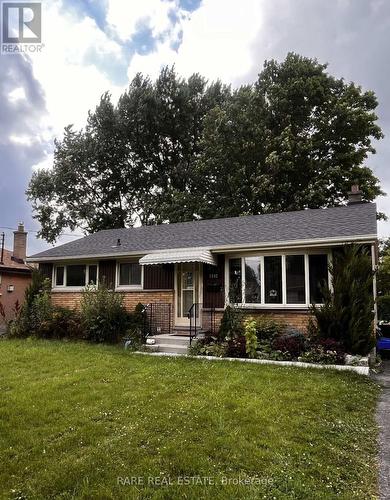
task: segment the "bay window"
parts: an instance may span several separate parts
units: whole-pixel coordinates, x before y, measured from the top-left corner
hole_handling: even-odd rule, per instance
[[[229,293],[229,302],[236,303],[241,302],[242,287],[241,272],[241,259],[240,258],[236,259],[230,259],[229,264],[229,280],[230,284]]]
[[[310,303],[323,303],[322,287],[328,282],[328,265],[327,256],[319,254],[320,255],[309,255],[309,270],[310,292]]]
[[[265,256],[264,259],[265,287],[265,303],[274,304],[282,304],[282,256]]]
[[[261,261],[260,257],[247,257],[244,259],[245,265],[245,303],[261,303]]]
[[[55,287],[75,287],[80,288],[89,285],[97,285],[98,279],[98,268],[97,264],[69,264],[65,265],[59,265],[55,267],[54,284]]]
[[[304,255],[286,255],[286,296],[288,304],[306,304],[305,281],[305,260]]]
[[[312,303],[323,303],[322,288],[328,281],[328,257],[327,253],[309,254],[297,253],[295,254],[271,255],[254,255],[242,257],[236,257],[229,259],[228,269],[229,281],[229,302],[250,306],[277,307],[308,306]]]

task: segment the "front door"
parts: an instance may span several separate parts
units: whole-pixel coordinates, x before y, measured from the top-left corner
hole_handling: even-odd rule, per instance
[[[190,321],[188,317],[188,313],[191,307],[195,303],[199,303],[199,263],[182,263],[176,265],[176,325],[183,326],[190,326]]]

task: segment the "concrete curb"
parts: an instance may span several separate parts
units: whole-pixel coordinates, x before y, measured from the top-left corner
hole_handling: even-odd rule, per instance
[[[263,364],[304,368],[331,369],[341,371],[351,371],[368,377],[370,373],[368,366],[338,365],[325,365],[291,361],[280,361],[260,359],[236,358],[223,357],[205,356],[193,356],[186,354],[154,352],[147,352],[135,351],[134,354],[142,354],[151,356],[172,357],[184,357],[193,359],[215,361],[223,361],[242,362],[258,364]]]

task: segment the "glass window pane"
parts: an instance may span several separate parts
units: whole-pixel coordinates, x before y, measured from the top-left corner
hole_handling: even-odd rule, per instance
[[[137,263],[124,263],[120,264],[120,268],[119,285],[141,285],[141,266]]]
[[[97,266],[95,265],[90,265],[89,268],[89,284],[97,285]]]
[[[261,261],[260,257],[248,257],[244,259],[245,265],[245,299],[246,303],[261,303]]]
[[[56,286],[63,286],[64,284],[64,267],[62,266],[56,268],[56,283],[55,281]]]
[[[282,304],[282,260],[281,256],[265,256],[264,259],[265,285],[265,302],[269,303]]]
[[[67,268],[67,286],[85,286],[86,282],[86,266],[84,265],[68,265]]]
[[[230,286],[229,291],[229,301],[232,303],[242,303],[242,290],[241,285],[242,287],[241,270],[241,259],[239,258],[237,259],[230,259],[229,264],[229,278],[230,278],[229,282]]]
[[[304,255],[286,255],[286,281],[287,303],[292,304],[305,304],[305,272]]]
[[[322,287],[328,283],[328,269],[327,254],[320,254],[318,255],[309,255],[309,271],[310,293],[310,303],[323,303],[323,296],[321,291]]]

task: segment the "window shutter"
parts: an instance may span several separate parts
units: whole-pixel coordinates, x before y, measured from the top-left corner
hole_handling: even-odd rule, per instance
[[[174,287],[174,268],[173,264],[163,264],[159,265],[144,265],[144,289],[149,290],[163,290],[167,289],[172,290]]]
[[[114,260],[104,260],[99,262],[99,284],[103,283],[110,289],[114,289],[115,285],[116,261]]]

